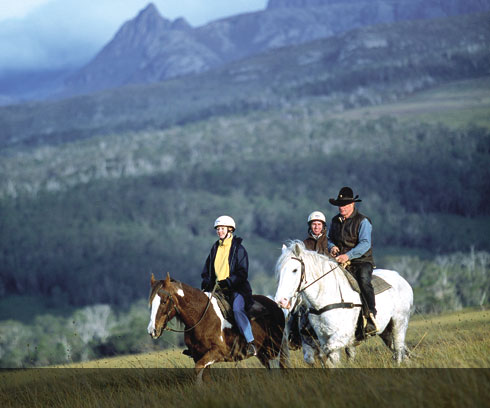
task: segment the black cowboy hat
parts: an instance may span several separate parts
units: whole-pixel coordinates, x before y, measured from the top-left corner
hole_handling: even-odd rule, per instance
[[[353,194],[353,190],[349,187],[342,187],[340,191],[339,192],[337,199],[330,198],[329,201],[332,205],[340,207],[349,204],[353,202],[360,202],[363,200],[358,199],[359,195],[354,196]]]

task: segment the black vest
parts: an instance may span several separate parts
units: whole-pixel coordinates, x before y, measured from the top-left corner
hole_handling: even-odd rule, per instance
[[[355,208],[353,214],[345,220],[338,213],[332,220],[330,230],[329,239],[340,249],[340,254],[344,254],[353,248],[358,244],[360,224],[365,219],[371,222],[369,218],[358,212]],[[372,253],[372,247],[368,251],[359,258],[351,259],[351,263],[362,262],[367,262],[374,266],[374,261]]]

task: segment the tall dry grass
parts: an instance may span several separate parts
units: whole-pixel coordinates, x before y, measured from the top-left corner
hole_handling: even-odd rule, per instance
[[[411,407],[416,406],[479,407],[488,406],[490,394],[490,338],[490,312],[468,310],[439,316],[414,316],[409,327],[407,343],[415,356],[396,369],[390,353],[378,338],[372,338],[359,347],[354,362],[344,359],[340,369],[306,368],[300,352],[291,352],[291,365],[297,369],[268,371],[261,369],[257,359],[253,358],[237,364],[217,364],[210,372],[210,381],[200,387],[195,385],[191,359],[181,354],[181,350],[171,350],[164,352],[99,360],[65,367],[0,372],[0,407],[38,406],[61,407],[123,407],[144,406],[199,407],[222,406],[299,407],[308,406],[331,407],[390,406]]]

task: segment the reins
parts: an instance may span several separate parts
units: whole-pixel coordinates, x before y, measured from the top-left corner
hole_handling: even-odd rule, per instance
[[[301,258],[295,257],[291,257],[291,259],[293,259],[298,260],[301,264],[301,277],[300,282],[296,291],[297,291],[298,294],[302,292],[327,275],[331,272],[338,268],[341,264],[338,264],[334,267],[312,282],[308,284],[304,287],[301,290],[300,288],[303,281],[306,277],[305,276],[305,266],[304,262]]]
[[[309,313],[320,315],[325,312],[337,308],[347,308],[362,307],[362,304],[357,304],[350,302],[344,302],[342,292],[339,287],[341,302],[337,303],[330,304],[325,306],[320,309],[309,308]],[[298,257],[291,257],[291,259],[295,259],[301,263],[301,276],[300,281],[298,287],[296,291],[299,294],[304,291],[309,287],[336,269],[339,268],[340,264],[338,264],[334,267],[313,281],[302,288],[300,287],[304,279],[306,283],[306,268],[303,259]]]
[[[213,296],[218,285],[217,283],[216,283],[208,299],[205,309],[200,318],[192,327],[183,330],[173,329],[166,326],[164,330],[181,333],[187,332],[192,330],[200,324],[208,310],[211,303],[211,300]],[[176,313],[180,315],[180,313],[170,293],[165,291],[162,289],[160,289],[159,292],[162,291],[167,294],[168,294],[168,298],[172,301],[172,306],[176,309]],[[167,312],[167,324],[169,321],[169,312]]]

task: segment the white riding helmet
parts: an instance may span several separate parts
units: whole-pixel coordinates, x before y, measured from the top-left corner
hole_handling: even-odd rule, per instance
[[[322,221],[325,225],[326,223],[326,218],[324,214],[322,212],[318,211],[313,211],[308,217],[308,224],[312,222],[313,221]]]
[[[235,222],[233,218],[229,216],[224,215],[219,217],[215,220],[214,226],[215,230],[218,226],[222,226],[231,227],[235,230],[236,229]]]

